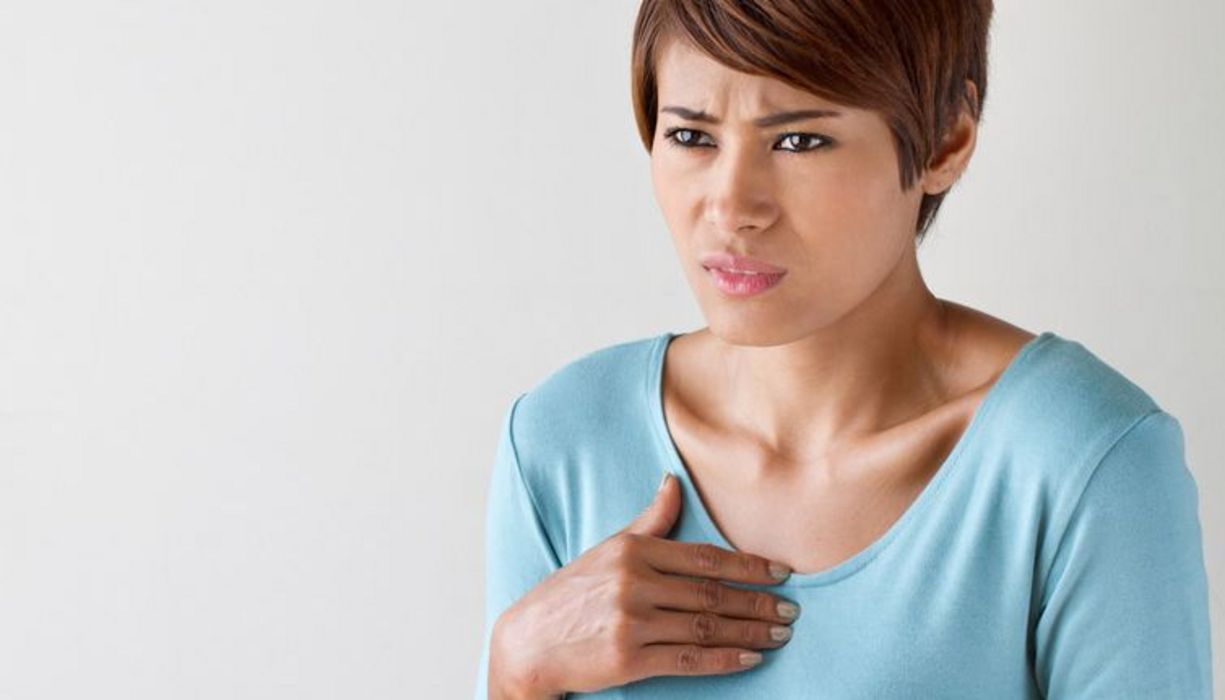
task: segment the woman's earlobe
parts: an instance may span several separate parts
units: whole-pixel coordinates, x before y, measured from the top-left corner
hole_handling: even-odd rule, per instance
[[[975,148],[977,125],[971,114],[963,110],[958,116],[957,120],[944,136],[938,149],[928,164],[928,169],[924,175],[924,190],[930,194],[938,194],[947,190],[957,181],[966,168]]]

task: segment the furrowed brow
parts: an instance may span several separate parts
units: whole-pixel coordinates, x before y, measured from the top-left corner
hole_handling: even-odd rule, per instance
[[[809,119],[841,116],[841,112],[824,109],[805,109],[778,113],[758,118],[753,121],[756,126],[764,128]],[[713,124],[721,123],[717,118],[701,110],[695,110],[680,106],[665,106],[659,111],[675,114],[688,120]]]

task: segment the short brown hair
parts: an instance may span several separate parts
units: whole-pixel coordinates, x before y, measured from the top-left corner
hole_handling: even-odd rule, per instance
[[[880,112],[892,131],[903,191],[913,186],[965,102],[978,123],[987,90],[988,29],[994,7],[990,0],[643,0],[636,20],[633,39],[631,89],[638,132],[649,153],[652,149],[657,118],[656,49],[662,38],[673,37],[687,42],[734,70],[774,78],[837,103]],[[947,191],[923,196],[914,234],[921,243]],[[977,101],[967,91],[966,80],[976,84]]]

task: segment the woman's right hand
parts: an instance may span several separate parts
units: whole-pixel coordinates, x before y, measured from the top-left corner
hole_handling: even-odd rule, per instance
[[[704,543],[686,543],[665,539],[680,510],[681,496],[678,480],[669,474],[650,506],[631,523],[543,580],[503,612],[494,626],[490,667],[491,697],[558,698],[566,692],[591,692],[652,676],[724,674],[750,669],[756,661],[742,662],[742,653],[782,646],[790,636],[790,624],[798,614],[798,606],[770,593],[724,585],[720,580],[762,584],[777,584],[791,573],[784,566],[782,578],[771,576],[769,559]],[[788,604],[795,614],[786,615]]]

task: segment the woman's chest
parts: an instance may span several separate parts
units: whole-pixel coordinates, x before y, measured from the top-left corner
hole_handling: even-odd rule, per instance
[[[785,563],[800,572],[823,571],[851,558],[883,535],[913,501],[917,491],[869,484],[816,485],[799,478],[780,477],[754,482],[727,476],[727,466],[694,458],[689,461],[691,477],[704,507],[714,525],[735,548]]]
[[[930,585],[891,581],[888,577],[856,576],[853,585],[780,590],[800,602],[805,611],[794,625],[794,636],[786,646],[766,652],[761,666],[733,674],[694,676],[658,676],[605,691],[604,697],[631,700],[701,697],[706,698],[806,698],[898,700],[904,698],[992,698],[1018,700],[1039,697],[1027,649],[1024,605],[1001,599],[988,580],[943,590],[937,574]]]
[[[786,563],[799,572],[821,572],[848,560],[882,537],[913,505],[946,458],[958,424],[928,429],[926,434],[899,438],[897,443],[842,456],[837,464],[807,468],[788,465],[772,466],[748,449],[733,447],[677,420],[671,436],[697,493],[697,503],[719,534],[735,548]]]

